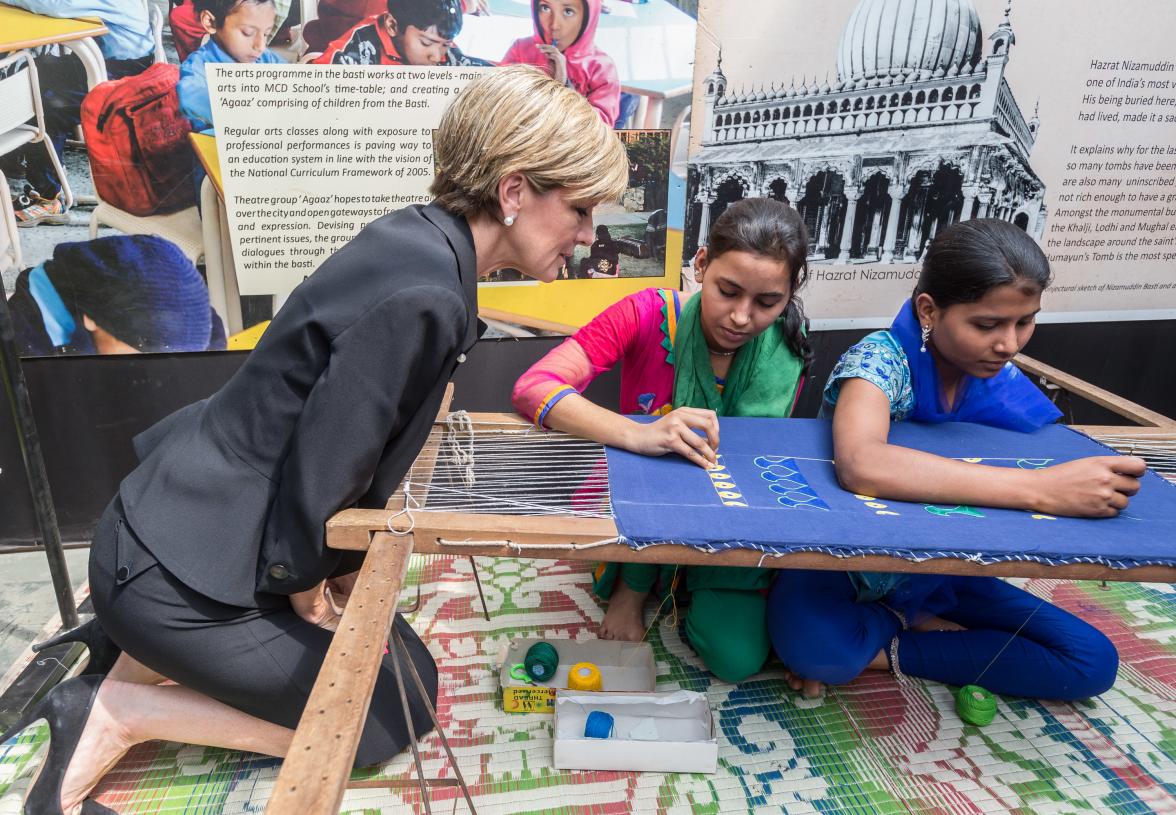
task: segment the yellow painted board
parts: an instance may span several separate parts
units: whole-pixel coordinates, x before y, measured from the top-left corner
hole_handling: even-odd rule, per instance
[[[265,330],[268,326],[270,321],[266,320],[248,328],[227,338],[227,350],[252,350],[260,339]]]
[[[681,230],[667,230],[666,249],[666,273],[661,277],[640,277],[609,280],[569,280],[550,283],[492,284],[479,286],[478,307],[493,313],[494,317],[521,324],[543,327],[542,322],[574,327],[581,327],[609,306],[626,296],[650,287],[678,289],[680,285],[680,270],[683,238]]]
[[[189,139],[198,158],[213,184],[218,196],[223,200],[224,194],[216,140],[215,137],[206,134],[190,133]]]
[[[11,51],[57,43],[69,42],[89,37],[101,36],[109,32],[104,24],[96,20],[49,17],[0,3],[0,52]]]

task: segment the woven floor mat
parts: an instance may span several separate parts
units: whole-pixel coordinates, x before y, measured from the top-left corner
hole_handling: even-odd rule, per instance
[[[1113,639],[1122,659],[1115,688],[1094,701],[1070,704],[1001,699],[996,720],[982,729],[963,724],[954,712],[950,687],[873,672],[811,701],[789,690],[776,663],[741,685],[724,684],[708,674],[673,623],[655,625],[648,636],[657,657],[659,691],[683,687],[708,694],[720,734],[720,768],[710,776],[553,771],[551,717],[509,714],[501,709],[496,670],[499,654],[514,635],[591,638],[603,614],[591,593],[588,566],[573,562],[478,559],[491,621],[484,620],[468,558],[416,558],[412,572],[421,585],[421,608],[408,616],[438,662],[441,679],[440,716],[480,813],[853,813],[1122,813],[1176,813],[1176,588],[1169,585],[1109,584],[1040,580],[1015,582],[1090,621]],[[121,813],[251,813],[263,811],[277,776],[279,761],[225,750],[152,742],[133,749],[98,788],[99,801]],[[418,791],[379,784],[413,778],[409,753],[378,768],[354,773],[341,810],[348,813],[424,812]],[[15,815],[47,736],[43,725],[0,747],[0,815]],[[453,777],[434,733],[422,742],[426,774]],[[434,813],[466,812],[456,788],[437,788],[432,795]]]

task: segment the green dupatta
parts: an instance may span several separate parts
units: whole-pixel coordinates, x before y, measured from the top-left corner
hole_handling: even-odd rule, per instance
[[[742,346],[734,356],[721,394],[716,384],[709,350],[701,327],[699,294],[688,300],[680,315],[674,340],[674,369],[673,407],[711,408],[720,416],[735,416],[781,418],[789,416],[795,403],[803,369],[803,361],[790,347],[784,334],[782,317],[765,331]]]

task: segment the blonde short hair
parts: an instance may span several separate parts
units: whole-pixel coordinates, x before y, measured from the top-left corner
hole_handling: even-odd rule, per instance
[[[620,198],[628,184],[628,160],[623,144],[588,101],[572,88],[559,84],[540,70],[523,64],[491,69],[463,89],[444,114],[434,137],[435,178],[429,190],[440,204],[453,213],[469,216],[498,210],[497,187],[502,177],[519,172],[540,193],[561,188],[573,202],[589,205]]]

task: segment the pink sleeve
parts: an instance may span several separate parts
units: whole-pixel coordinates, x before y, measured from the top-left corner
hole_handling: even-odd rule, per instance
[[[600,64],[597,71],[593,71],[592,82],[592,87],[585,96],[595,108],[609,127],[614,127],[620,112],[620,99],[621,91],[620,82],[615,67],[610,60],[608,64]]]
[[[568,338],[528,369],[516,382],[512,394],[512,403],[520,415],[542,428],[545,416],[556,403],[571,393],[580,393],[596,375],[588,358],[575,338]]]
[[[513,42],[505,55],[499,63],[499,65],[518,64],[528,64],[529,60],[524,56],[522,47],[527,41],[525,38],[516,40]]]
[[[626,355],[635,343],[642,323],[643,306],[657,305],[649,299],[658,297],[657,289],[647,289],[625,297],[607,308],[573,335],[586,354],[594,369],[593,377],[610,369]]]
[[[543,418],[558,401],[571,393],[581,393],[591,381],[621,360],[632,346],[640,329],[641,299],[651,289],[627,297],[612,305],[528,369],[516,382],[512,395],[512,402],[518,413],[543,428]]]

